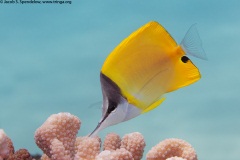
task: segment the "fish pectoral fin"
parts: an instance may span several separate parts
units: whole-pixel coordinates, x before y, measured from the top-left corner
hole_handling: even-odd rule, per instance
[[[145,113],[156,108],[157,107],[167,98],[164,97],[160,99],[152,104],[144,110],[143,111],[142,113]]]
[[[187,55],[191,55],[199,58],[205,60],[207,60],[207,57],[202,47],[202,42],[198,33],[197,29],[196,24],[195,24],[190,27],[190,28],[187,32],[185,36],[180,45],[186,53]]]

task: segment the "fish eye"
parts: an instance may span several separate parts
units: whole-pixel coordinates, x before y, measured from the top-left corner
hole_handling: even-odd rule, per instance
[[[190,59],[186,56],[183,56],[182,55],[181,60],[183,63],[187,63],[189,60]]]

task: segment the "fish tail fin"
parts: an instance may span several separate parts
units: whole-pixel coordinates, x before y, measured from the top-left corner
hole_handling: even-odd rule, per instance
[[[187,55],[191,55],[204,60],[207,60],[207,57],[205,53],[203,48],[202,47],[202,42],[198,33],[197,28],[197,24],[193,24],[189,29],[184,37],[184,38],[180,44],[180,45]]]

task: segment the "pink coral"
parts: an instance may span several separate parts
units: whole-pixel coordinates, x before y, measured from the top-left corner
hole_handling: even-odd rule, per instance
[[[75,141],[75,153],[77,153],[78,149],[78,147],[80,144],[86,137],[77,137]]]
[[[91,160],[95,159],[95,157],[99,154],[100,150],[100,143],[99,138],[93,137],[86,137],[81,139],[80,140],[80,141],[77,147],[77,150],[74,160],[80,160],[78,159],[85,160]]]
[[[180,157],[187,160],[197,160],[197,156],[195,151],[191,145],[185,141],[180,139],[176,139],[172,138],[173,139],[167,139],[161,142],[157,145],[152,148],[147,154],[147,160],[165,160],[168,158],[174,157],[175,156]]]
[[[166,160],[188,160],[180,157],[178,157],[174,156],[176,157],[167,158]]]
[[[134,159],[135,160],[140,160],[142,157],[144,150],[145,144],[146,146],[144,139],[144,137],[138,132],[133,132],[135,133],[131,133],[126,135],[122,138],[121,144],[121,148],[124,148],[129,151],[132,155]]]
[[[41,160],[52,160],[45,154],[43,154],[41,158]]]
[[[124,148],[120,148],[122,149],[113,150],[109,151],[111,150],[105,150],[100,153],[96,158],[96,160],[134,160],[132,154],[127,150]]]
[[[121,144],[121,140],[120,136],[114,133],[109,133],[105,138],[103,146],[103,150],[115,150],[120,148]]]
[[[50,158],[52,158],[52,155],[58,151],[53,149],[54,147],[52,146],[57,146],[57,147],[60,151],[64,150],[64,157],[69,157],[73,158],[75,153],[75,142],[76,136],[80,127],[81,122],[80,121],[76,116],[72,115],[69,113],[59,113],[57,114],[51,115],[44,123],[41,127],[36,130],[35,135],[35,141],[39,148],[41,148],[46,155]],[[55,156],[53,158],[56,159],[60,159]]]
[[[54,138],[51,142],[50,148],[51,150],[50,154],[51,152],[51,159],[54,160],[70,160],[71,158],[69,154],[66,154],[66,151],[64,146],[62,142],[55,138],[55,140]]]
[[[0,159],[5,159],[9,157],[10,155],[14,153],[14,149],[13,144],[10,138],[5,134],[4,130],[0,129]]]
[[[20,149],[13,154],[9,156],[7,160],[32,160],[33,159],[28,151],[29,150],[24,149]]]
[[[142,157],[145,145],[145,142],[143,137],[140,133],[136,132],[125,135],[122,139],[117,134],[113,133],[108,134],[105,139],[103,146],[104,151],[100,152],[101,144],[101,139],[98,137],[76,137],[77,133],[80,128],[81,121],[75,116],[68,113],[58,113],[50,116],[46,121],[35,133],[35,140],[38,146],[42,149],[45,154],[41,158],[41,160],[140,160]],[[147,154],[147,160],[197,160],[197,156],[195,151],[190,144],[180,139],[166,139],[151,149]],[[0,129],[0,160],[6,160],[4,159],[13,160],[20,160],[24,159],[27,160],[31,160],[32,158],[28,151],[26,149],[22,149],[14,153],[14,149],[11,140],[6,135],[3,130]]]
[[[118,160],[122,159],[137,160],[141,159],[145,145],[143,137],[140,133],[132,133],[124,136],[122,142],[120,137],[116,134],[108,134],[104,143],[104,149],[109,149],[100,154],[101,140],[99,137],[76,137],[77,131],[80,127],[80,120],[74,116],[67,113],[58,113],[60,114],[51,115],[47,120],[35,133],[35,140],[38,146],[43,150],[45,154],[42,158],[42,160],[49,160],[47,159],[56,160],[91,160],[97,157],[100,159],[109,159]]]
[[[38,146],[42,149],[44,153],[40,160],[140,160],[142,157],[145,145],[144,137],[138,132],[132,133],[126,135],[121,139],[118,134],[112,133],[108,134],[105,139],[103,146],[104,151],[100,152],[101,144],[101,139],[98,137],[76,137],[77,133],[80,128],[81,121],[77,117],[72,115],[68,113],[58,113],[50,116],[47,120],[35,133],[35,140]],[[194,150],[190,144],[182,140],[178,139],[166,139],[151,149],[147,154],[147,160],[197,160],[197,156]],[[0,160],[21,160],[23,159],[28,160],[33,159],[26,149],[22,149],[14,153],[14,149],[11,140],[6,135],[3,130],[0,129]]]

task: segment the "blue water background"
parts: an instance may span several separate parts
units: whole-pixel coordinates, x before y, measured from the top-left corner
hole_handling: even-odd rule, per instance
[[[240,0],[222,1],[216,0],[206,1],[194,0],[196,1],[176,0],[171,1],[155,0],[150,1],[134,0],[130,1],[126,0],[116,1],[105,0],[87,1],[73,0],[71,5],[42,5],[30,4],[26,5],[14,4],[10,5],[0,4],[0,126],[13,141],[16,149],[26,148],[32,153],[42,153],[37,147],[34,141],[34,131],[52,114],[62,112],[69,112],[81,118],[82,124],[79,136],[84,136],[94,129],[101,116],[101,103],[102,98],[99,77],[101,67],[106,57],[122,40],[139,27],[152,20],[158,21],[169,31],[176,41],[180,43],[190,25],[197,23],[200,36],[203,42],[203,46],[208,56],[208,62],[192,57],[191,59],[202,72],[202,79],[197,83],[166,95],[167,99],[161,106],[154,110],[129,121],[106,129],[100,133],[101,138],[110,132],[116,132],[122,136],[127,133],[138,131],[144,135],[147,144],[146,151],[165,138],[181,138],[189,142],[196,150],[200,160],[224,160],[228,159],[235,160],[240,160],[240,76],[239,72],[240,66],[240,23],[239,19],[240,11]]]

